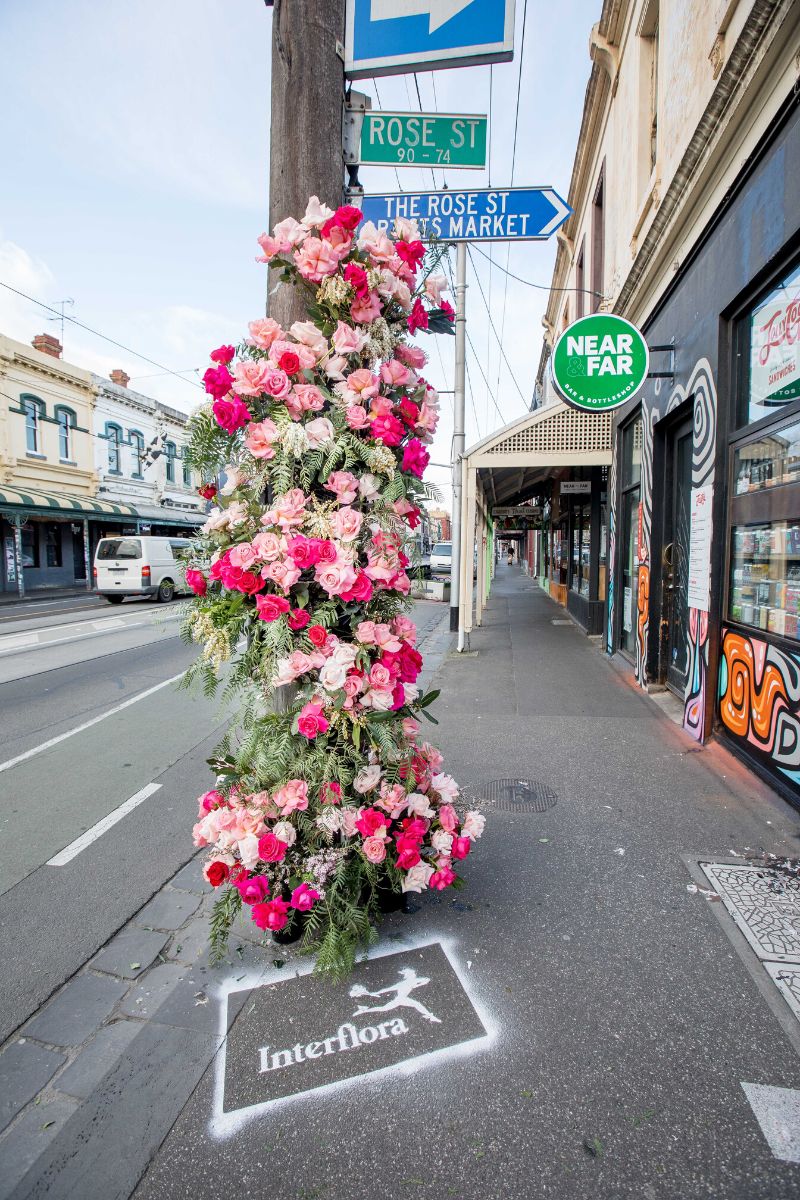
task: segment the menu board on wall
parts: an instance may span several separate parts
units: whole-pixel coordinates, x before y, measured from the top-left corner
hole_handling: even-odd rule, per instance
[[[708,612],[709,608],[713,487],[692,488],[690,499],[690,536],[687,599],[688,607]]]

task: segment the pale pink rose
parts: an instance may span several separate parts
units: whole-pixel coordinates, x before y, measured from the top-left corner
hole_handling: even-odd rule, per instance
[[[261,573],[263,578],[272,580],[283,591],[284,595],[288,594],[291,588],[301,578],[301,571],[291,559],[272,562],[263,568]]]
[[[339,355],[335,355],[328,360],[324,367],[325,373],[329,379],[336,381],[340,381],[344,379],[344,372],[347,368],[347,359],[343,356]]]
[[[268,350],[274,341],[285,336],[282,328],[273,318],[261,318],[256,320],[249,322],[250,342],[259,348]]]
[[[429,435],[429,437],[423,437],[423,441],[429,441],[436,430],[439,420],[439,413],[423,401],[419,413],[417,421],[414,427],[416,432],[422,435]]]
[[[275,339],[269,351],[269,358],[273,365],[278,366],[283,355],[288,352],[297,356],[300,368],[304,370],[314,367],[316,363],[316,356],[308,346],[283,339]]]
[[[379,497],[380,493],[379,489],[380,483],[379,478],[369,473],[365,473],[359,481],[359,492],[361,496],[367,503],[371,503]]]
[[[403,719],[402,724],[403,734],[411,740],[415,740],[421,729],[421,724],[413,718],[409,717]]]
[[[406,365],[416,370],[420,369],[425,365],[428,360],[426,353],[418,347],[401,343],[395,347],[394,355]]]
[[[380,663],[374,663],[370,671],[369,680],[370,688],[378,690],[390,690],[393,685],[392,676],[388,668]]]
[[[296,384],[294,388],[293,394],[297,401],[302,412],[317,411],[321,411],[325,404],[325,397],[321,391],[317,386],[310,384]]]
[[[360,405],[352,405],[347,408],[345,415],[346,422],[349,428],[355,431],[367,428],[370,424],[370,418],[365,408]]]
[[[258,843],[259,839],[257,835],[251,833],[246,835],[238,841],[237,848],[242,865],[248,870],[252,870],[259,860]]]
[[[372,836],[365,839],[362,846],[362,850],[366,858],[372,863],[376,864],[382,862],[386,856],[386,846],[384,840],[376,836]]]
[[[354,699],[364,688],[364,682],[360,676],[356,675],[348,675],[345,680],[343,685],[343,689],[345,693],[350,699]]]
[[[257,396],[266,391],[266,383],[271,373],[271,369],[267,363],[245,361],[235,364],[233,374],[234,380],[233,389],[237,394],[247,396]]]
[[[373,764],[361,769],[354,779],[353,786],[354,790],[360,794],[365,794],[377,787],[381,781],[382,775],[382,769],[379,764]]]
[[[417,221],[400,216],[395,219],[394,226],[394,232],[396,237],[405,241],[418,241],[422,239]]]
[[[291,248],[290,243],[286,242],[282,243],[266,233],[262,233],[257,240],[263,252],[261,256],[256,256],[256,261],[267,263],[271,261],[277,254],[284,253]]]
[[[287,243],[291,246],[296,246],[300,244],[306,236],[307,231],[303,227],[294,217],[287,217],[273,228],[273,234],[276,240],[282,243]]]
[[[409,380],[409,370],[395,358],[383,363],[380,369],[380,376],[383,382],[393,388],[402,386]]]
[[[411,815],[419,816],[425,819],[430,819],[435,815],[434,811],[427,797],[420,793],[411,793],[408,798],[408,810]]]
[[[230,496],[238,487],[247,482],[247,474],[238,467],[232,465],[228,465],[223,468],[227,480],[220,490],[219,495]]]
[[[308,807],[308,786],[304,781],[297,779],[292,779],[274,793],[273,798],[282,815],[286,817],[293,811],[305,811]]]
[[[294,652],[286,658],[279,661],[277,665],[275,680],[275,686],[283,686],[294,681],[302,675],[312,670],[312,664],[311,657],[298,650]]]
[[[341,816],[341,827],[342,831],[346,837],[352,837],[357,832],[356,823],[359,815],[358,810],[348,807],[344,807],[340,810]]]
[[[335,647],[333,654],[333,658],[338,662],[348,667],[352,667],[358,654],[358,648],[351,643],[347,643],[339,642]],[[333,634],[330,639],[333,640]]]
[[[376,711],[386,712],[392,708],[394,698],[392,690],[385,690],[373,687],[369,687],[361,698],[361,704],[366,708],[370,708]]]
[[[252,545],[259,559],[266,562],[272,562],[286,553],[286,539],[270,531],[265,530],[260,532],[253,538]]]
[[[352,303],[350,311],[353,320],[359,323],[369,324],[381,316],[382,310],[379,294],[375,291],[370,291],[366,300],[362,300],[358,298]]]
[[[459,794],[459,790],[457,785],[452,777],[446,774],[435,774],[432,779],[432,786],[442,796],[445,801],[451,802],[455,800]]]
[[[258,560],[258,553],[251,543],[246,542],[235,545],[230,551],[229,558],[230,563],[234,566],[247,570],[253,566]]]
[[[274,507],[262,516],[261,523],[267,525],[278,525],[285,533],[301,525],[304,519],[306,498],[303,492],[299,488],[295,488],[276,499]]]
[[[295,251],[293,256],[299,273],[309,281],[319,283],[324,278],[336,272],[339,265],[339,259],[335,250],[326,240],[313,237],[307,237],[300,250]]]
[[[337,691],[343,688],[347,675],[347,668],[344,664],[338,663],[332,656],[326,662],[319,675],[319,681],[322,687],[327,691]]]
[[[335,537],[345,543],[352,542],[358,537],[363,521],[363,515],[357,510],[349,506],[343,506],[332,515],[331,522]]]
[[[304,427],[307,438],[311,449],[316,449],[331,442],[335,435],[334,427],[331,421],[327,418],[323,417],[319,417],[307,423]]]
[[[375,645],[375,623],[369,619],[361,622],[357,625],[355,632],[356,639],[363,645]]]
[[[284,820],[276,823],[272,829],[273,834],[280,840],[291,846],[295,843],[297,836],[297,832],[295,828],[289,821]]]
[[[333,211],[325,205],[321,203],[318,197],[315,195],[310,197],[303,217],[300,223],[307,229],[320,227],[333,215]]]
[[[471,840],[476,840],[480,838],[484,830],[485,824],[485,818],[481,813],[474,811],[467,812],[461,831],[462,835],[467,837]]]
[[[410,311],[412,304],[411,291],[408,284],[388,268],[382,268],[381,277],[378,287],[378,294],[385,299],[395,301],[406,311]]]
[[[419,697],[420,691],[419,687],[415,684],[408,682],[406,682],[402,685],[404,689],[404,703],[409,704],[411,703]]]
[[[409,892],[420,893],[427,889],[430,879],[435,872],[433,867],[426,863],[421,862],[409,870],[406,874],[401,885],[402,892]]]
[[[359,484],[355,475],[348,471],[335,471],[330,474],[324,486],[328,490],[334,493],[340,504],[350,504],[356,499]]]
[[[265,460],[273,458],[276,452],[273,444],[279,436],[278,428],[272,420],[266,418],[260,422],[252,422],[248,425],[245,440],[245,446],[254,457]]]
[[[362,402],[378,395],[380,387],[380,379],[366,368],[361,368],[347,375],[346,383],[349,390],[359,397]]]
[[[377,263],[388,261],[394,254],[394,247],[393,243],[386,233],[377,229],[372,221],[363,224],[359,232],[357,243],[359,250],[368,253],[372,260]]]
[[[452,845],[453,837],[452,833],[447,832],[444,830],[437,830],[431,836],[431,844],[434,850],[441,854],[449,854]]]
[[[214,532],[227,527],[228,523],[228,518],[227,511],[214,507],[210,511],[204,524],[200,530],[204,533]]]
[[[364,330],[358,328],[354,328],[339,320],[332,338],[333,345],[337,354],[344,355],[361,352],[368,340],[368,336]]]
[[[427,276],[425,283],[425,294],[432,302],[435,307],[439,307],[441,302],[442,292],[448,290],[448,284],[445,275],[441,274]]]
[[[376,623],[374,630],[375,644],[383,650],[388,652],[395,653],[400,651],[401,647],[401,643],[398,637],[387,623]]]
[[[315,356],[317,360],[324,356],[327,352],[328,348],[327,340],[314,323],[310,321],[299,321],[293,323],[289,331],[296,341],[309,349]]]

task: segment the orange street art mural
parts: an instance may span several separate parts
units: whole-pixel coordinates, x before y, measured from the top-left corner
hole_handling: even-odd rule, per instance
[[[745,743],[745,749],[794,783],[800,783],[800,659],[761,639],[751,637],[726,628],[723,632],[720,671],[720,718],[729,732]]]

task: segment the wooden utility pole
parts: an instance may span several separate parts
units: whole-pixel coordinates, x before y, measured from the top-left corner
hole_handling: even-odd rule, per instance
[[[344,92],[344,64],[337,47],[343,47],[345,32],[345,0],[273,0],[269,231],[286,216],[303,217],[309,197],[314,194],[333,209],[342,203],[344,174],[342,131]],[[268,313],[286,327],[306,314],[292,287],[284,285],[268,297]],[[270,288],[275,287],[275,274],[270,274]]]

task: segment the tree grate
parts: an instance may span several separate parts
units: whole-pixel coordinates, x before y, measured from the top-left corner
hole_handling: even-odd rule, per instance
[[[489,806],[501,810],[513,812],[535,812],[542,813],[554,807],[558,798],[554,790],[537,780],[515,778],[494,780],[484,785],[473,786],[470,790]]]

